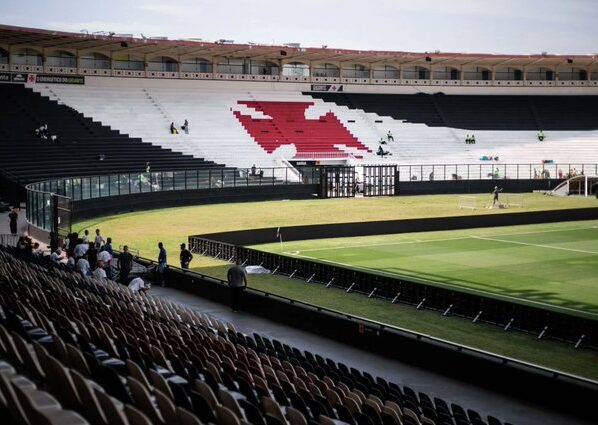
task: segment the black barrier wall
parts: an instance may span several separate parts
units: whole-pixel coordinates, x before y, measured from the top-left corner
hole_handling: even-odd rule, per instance
[[[434,231],[530,224],[537,224],[564,221],[570,221],[598,219],[598,208],[582,208],[578,209],[539,211],[535,212],[507,213],[465,216],[378,221],[291,226],[282,228],[283,237],[285,241],[378,235],[402,233]],[[277,242],[276,233],[278,228],[263,228],[249,230],[225,232],[201,235],[197,237],[238,245],[255,245],[259,244]]]
[[[318,185],[287,185],[255,186],[211,189],[168,191],[140,193],[73,201],[73,209],[76,219],[87,219],[103,215],[160,208],[216,203],[257,201],[283,199],[300,199],[311,198],[318,189]]]
[[[558,179],[533,179],[529,180],[503,179],[497,179],[495,180],[488,179],[484,180],[461,180],[415,181],[397,181],[397,195],[419,195],[442,194],[461,194],[484,193],[491,193],[495,185],[501,188],[506,192],[513,193],[523,193],[535,191],[548,191],[553,189],[559,184],[566,180]]]
[[[598,347],[598,321],[548,309],[530,302],[515,302],[503,299],[499,295],[469,291],[451,285],[383,275],[336,265],[256,250],[242,246],[272,242],[276,242],[276,228],[229,232],[189,237],[189,245],[194,252],[231,261],[237,257],[248,264],[259,264],[278,273],[289,275],[314,283],[319,283],[388,300],[394,303],[400,302],[489,323],[504,326],[510,323],[510,328],[565,341]],[[441,230],[593,219],[598,218],[598,208],[534,212],[530,213],[496,214],[482,216],[405,220],[364,223],[350,223],[291,227],[282,229],[285,240],[297,240]]]

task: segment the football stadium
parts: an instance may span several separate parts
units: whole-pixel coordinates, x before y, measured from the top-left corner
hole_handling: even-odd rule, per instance
[[[595,425],[598,390],[598,54],[458,53],[354,48],[161,36],[138,34],[136,20],[124,32],[81,30],[62,22],[26,26],[9,14],[0,31],[0,424],[173,425],[526,425]],[[173,5],[142,6],[181,26],[187,13]]]

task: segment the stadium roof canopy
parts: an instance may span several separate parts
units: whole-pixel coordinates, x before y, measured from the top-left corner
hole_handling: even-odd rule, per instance
[[[366,63],[386,63],[419,65],[432,64],[458,67],[470,64],[478,66],[515,66],[522,67],[531,65],[552,67],[564,64],[582,68],[589,67],[598,62],[598,55],[558,55],[548,54],[526,55],[426,52],[419,53],[394,51],[374,51],[327,48],[302,48],[274,45],[250,44],[232,44],[194,40],[170,40],[76,33],[19,27],[0,24],[0,47],[9,50],[21,47],[38,47],[49,51],[58,50],[74,50],[80,52],[104,51],[114,54],[162,55],[174,57],[211,56],[234,58],[247,58],[257,60],[277,60],[282,59],[286,62],[343,62]]]

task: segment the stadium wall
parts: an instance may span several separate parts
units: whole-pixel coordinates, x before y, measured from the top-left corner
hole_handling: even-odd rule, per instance
[[[390,85],[352,84],[337,83],[328,85],[342,86],[342,91],[356,93],[403,94],[416,94],[420,93],[433,94],[441,92],[447,94],[494,95],[598,95],[598,87],[572,86],[557,86],[549,87],[527,86],[491,86],[483,87],[461,86],[422,86],[404,85],[398,86]],[[172,87],[204,90],[227,91],[283,91],[307,92],[312,91],[312,83],[303,83],[271,81],[246,81],[212,80],[161,79],[85,76],[85,85],[103,87],[127,87],[166,88]],[[36,84],[40,84],[50,87],[56,84],[28,82],[25,86],[32,87]]]
[[[508,193],[523,193],[535,191],[546,191],[554,189],[556,186],[566,180],[558,179],[536,179],[526,180],[502,179],[500,180],[464,180],[412,181],[406,182],[397,180],[396,185],[396,193],[399,195],[418,195],[443,194],[491,193],[495,185],[498,186]]]
[[[300,199],[311,198],[318,190],[318,185],[298,184],[291,184],[287,185],[255,186],[228,188],[152,192],[132,194],[75,201],[73,205],[73,213],[77,220],[86,219],[108,214],[164,208],[214,203],[241,202],[283,199]]]

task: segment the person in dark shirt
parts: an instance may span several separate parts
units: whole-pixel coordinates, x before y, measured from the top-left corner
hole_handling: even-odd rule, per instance
[[[157,274],[158,283],[163,287],[165,286],[165,271],[167,267],[167,253],[164,247],[162,242],[158,243],[159,252],[158,261],[158,265],[156,270]]]
[[[123,252],[119,256],[120,278],[120,282],[123,284],[128,284],[128,278],[130,273],[132,269],[133,261],[133,257],[129,250],[127,244],[123,248]]]
[[[190,263],[193,258],[193,256],[190,251],[186,249],[186,245],[187,244],[183,243],[180,246],[181,250],[180,255],[180,261],[181,267],[184,271],[188,271]]]
[[[498,186],[495,186],[493,192],[493,207],[499,200],[499,193],[502,192],[503,189],[501,187],[499,190]]]
[[[16,235],[17,233],[18,214],[15,208],[14,207],[8,215],[10,230],[11,234]]]
[[[111,256],[114,256],[114,254],[112,246],[112,241],[111,237],[108,237],[104,246],[103,249],[109,253],[110,253]]]
[[[227,278],[230,289],[230,301],[231,309],[235,312],[239,310],[239,306],[241,297],[243,292],[247,285],[247,277],[246,272],[240,264],[240,261],[237,257],[236,264],[229,269],[227,274]]]

